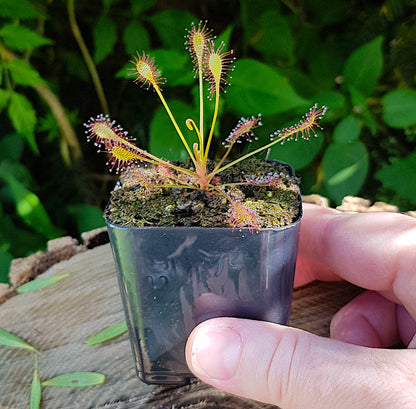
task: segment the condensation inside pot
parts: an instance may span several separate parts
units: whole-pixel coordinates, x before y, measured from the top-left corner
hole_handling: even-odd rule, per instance
[[[148,383],[185,383],[192,375],[186,365],[184,351],[187,338],[194,327],[201,322],[210,318],[222,316],[246,318],[288,324],[298,240],[299,222],[285,229],[262,229],[259,233],[218,228],[119,228],[109,224],[110,235],[117,266],[122,297],[128,324],[133,352],[136,359],[139,378]]]

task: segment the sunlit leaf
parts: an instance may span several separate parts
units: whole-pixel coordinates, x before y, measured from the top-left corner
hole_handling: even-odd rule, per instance
[[[323,164],[324,184],[331,198],[339,204],[344,196],[348,195],[354,195],[358,193],[366,178],[368,171],[369,156],[366,147],[360,142],[356,141],[349,143],[332,143],[325,151],[323,159]]]
[[[41,398],[41,384],[37,369],[36,371],[35,369],[31,386],[30,399],[30,409],[38,409],[40,408]]]
[[[53,44],[51,40],[47,38],[42,36],[26,27],[21,25],[11,24],[5,24],[0,30],[0,36],[3,40],[7,47],[20,51],[36,48],[43,45]]]
[[[0,345],[7,347],[14,348],[24,349],[29,350],[33,352],[38,352],[35,348],[19,337],[1,328],[0,329]]]
[[[30,101],[23,95],[16,92],[12,92],[8,109],[8,114],[15,129],[23,138],[27,140],[30,146],[35,153],[39,152],[35,138],[34,131],[36,120],[36,113]]]
[[[13,79],[17,84],[27,86],[32,86],[43,82],[42,78],[36,70],[30,66],[30,64],[23,60],[19,59],[15,59],[8,64],[8,68]]]
[[[7,182],[11,193],[15,202],[16,210],[19,216],[24,220],[26,224],[32,227],[36,231],[44,235],[49,238],[54,238],[60,236],[60,231],[55,228],[48,215],[38,196],[29,190],[10,173],[2,173],[1,175]]]
[[[112,339],[117,337],[121,335],[127,331],[127,326],[126,322],[121,322],[119,323],[114,325],[110,327],[103,330],[87,340],[87,345],[90,346],[98,344]]]
[[[48,287],[59,282],[64,279],[70,276],[70,272],[65,274],[57,275],[46,277],[40,277],[34,280],[24,284],[20,286],[17,290],[18,293],[25,293],[37,291]]]
[[[66,373],[42,382],[42,386],[64,387],[65,388],[81,387],[96,386],[104,383],[106,379],[105,375],[99,373],[89,372],[75,372],[73,373]]]

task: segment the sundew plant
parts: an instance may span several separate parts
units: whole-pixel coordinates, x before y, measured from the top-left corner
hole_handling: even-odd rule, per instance
[[[135,181],[142,186],[145,192],[149,193],[159,188],[173,188],[194,189],[220,195],[229,205],[230,224],[238,228],[245,227],[258,230],[264,225],[255,209],[251,208],[239,195],[233,194],[228,185],[221,183],[221,172],[248,158],[268,149],[275,145],[299,137],[308,139],[315,134],[315,127],[320,128],[318,122],[326,112],[326,107],[313,106],[297,124],[270,134],[270,141],[259,148],[232,160],[228,160],[234,144],[255,139],[253,130],[261,125],[261,114],[246,118],[242,117],[223,142],[224,151],[220,159],[212,166],[208,166],[209,154],[219,110],[220,95],[231,79],[229,72],[233,70],[233,50],[225,51],[225,45],[222,41],[216,48],[212,31],[207,27],[206,22],[200,22],[196,27],[195,23],[187,32],[185,45],[191,56],[194,66],[195,75],[199,82],[199,117],[196,123],[193,118],[188,118],[184,125],[196,135],[196,142],[191,146],[184,136],[162,93],[162,86],[165,82],[153,58],[143,52],[133,56],[131,69],[134,82],[148,89],[152,89],[156,92],[189,156],[192,166],[185,166],[162,159],[136,146],[126,131],[107,116],[99,115],[85,123],[87,139],[93,140],[98,147],[111,155],[109,163],[111,170],[117,172],[127,168],[132,171]],[[242,183],[263,186],[277,186],[281,175],[268,174],[261,177],[251,177],[247,175]],[[215,101],[210,129],[204,130],[204,101],[206,96]],[[205,80],[209,85],[208,92],[203,90]]]

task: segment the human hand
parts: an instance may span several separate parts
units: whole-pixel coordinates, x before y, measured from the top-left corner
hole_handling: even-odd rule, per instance
[[[368,290],[349,303],[336,314],[331,323],[331,339],[317,336],[298,329],[263,322],[231,318],[218,318],[206,321],[195,328],[188,340],[186,351],[188,365],[195,375],[207,383],[232,394],[280,406],[283,409],[353,409],[369,409],[416,408],[416,402],[416,316],[416,220],[403,215],[381,213],[363,214],[342,213],[312,205],[305,205],[300,238],[295,285],[301,285],[314,280],[346,280]],[[409,349],[382,349],[398,342],[402,341]]]

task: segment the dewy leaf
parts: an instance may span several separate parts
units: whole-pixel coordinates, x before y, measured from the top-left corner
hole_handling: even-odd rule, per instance
[[[355,195],[359,191],[365,180],[368,172],[369,155],[365,147],[361,142],[356,141],[349,143],[332,143],[325,151],[323,159],[323,173],[325,186],[331,198],[339,204],[344,196],[348,195]]]
[[[388,93],[382,98],[383,110],[383,117],[385,122],[390,126],[396,128],[402,128],[416,124],[416,90],[406,89],[408,90],[395,90]]]
[[[57,275],[46,277],[40,277],[34,280],[24,284],[17,288],[17,293],[25,293],[37,291],[48,287],[59,282],[60,281],[70,276],[70,272],[65,274]]]
[[[30,66],[30,64],[23,60],[19,59],[16,59],[7,64],[7,66],[13,79],[17,84],[25,86],[32,86],[39,83],[43,82],[42,78],[36,70]]]
[[[240,115],[252,115],[257,113],[261,113],[265,116],[288,111],[296,107],[306,106],[311,103],[298,95],[284,77],[279,74],[269,66],[251,59],[242,59],[235,62],[235,70],[232,76],[232,86],[227,89],[227,94],[225,94],[225,99],[232,109]]]
[[[105,375],[99,373],[89,372],[75,372],[73,373],[66,373],[42,382],[42,386],[65,387],[65,388],[94,386],[99,385],[104,383],[106,379]]]
[[[24,349],[29,350],[33,352],[38,352],[35,348],[19,337],[13,334],[8,332],[0,327],[0,345],[7,347],[14,348]]]
[[[94,59],[95,63],[99,63],[106,57],[111,54],[113,50],[117,40],[117,32],[115,23],[108,17],[102,15],[98,19],[94,28],[94,50],[95,48]]]
[[[393,158],[391,165],[385,166],[375,174],[376,179],[380,180],[385,188],[391,189],[402,197],[409,200],[414,205],[416,205],[416,151],[404,158]]]
[[[40,46],[54,43],[49,39],[44,37],[24,26],[13,24],[8,24],[3,26],[0,30],[0,36],[3,40],[7,47],[18,51],[31,50]]]
[[[36,142],[34,132],[36,121],[36,113],[32,105],[28,99],[21,94],[12,91],[10,98],[10,103],[8,109],[8,114],[11,121],[14,127],[19,134],[27,140],[30,146],[35,153],[39,152]]]
[[[356,89],[365,96],[370,96],[374,91],[378,82],[378,80],[383,70],[383,58],[382,47],[383,39],[380,35],[372,41],[358,48],[350,55],[345,64],[343,73],[344,79],[344,85],[348,88],[354,88]]]
[[[40,408],[41,398],[41,384],[40,379],[38,373],[39,372],[35,369],[33,378],[31,386],[30,399],[30,409],[38,409]]]
[[[103,330],[87,340],[87,344],[88,346],[92,346],[112,339],[117,337],[121,335],[127,331],[127,325],[125,321],[121,322]]]

